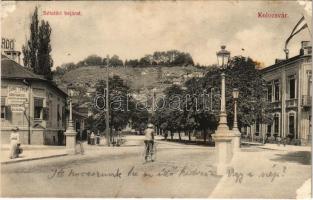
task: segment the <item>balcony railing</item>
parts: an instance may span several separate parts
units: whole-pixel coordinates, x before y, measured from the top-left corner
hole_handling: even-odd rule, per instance
[[[281,107],[281,102],[279,101],[274,101],[276,102],[271,102],[273,106],[274,109],[280,109]]]
[[[311,105],[312,97],[308,95],[302,95],[302,97],[301,106],[306,107],[310,107]]]
[[[289,107],[297,107],[297,99],[288,99],[290,100],[286,100],[286,106]]]

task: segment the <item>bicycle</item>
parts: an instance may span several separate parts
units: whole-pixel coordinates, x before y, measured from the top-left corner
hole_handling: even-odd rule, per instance
[[[150,162],[148,161],[154,162],[156,160],[157,156],[157,142],[154,141],[151,150],[150,148],[148,153],[148,145],[145,144],[144,149],[142,153],[141,157],[144,163],[145,162]]]

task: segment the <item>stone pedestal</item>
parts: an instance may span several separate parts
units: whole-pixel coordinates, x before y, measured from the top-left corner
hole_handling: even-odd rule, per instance
[[[212,135],[215,142],[215,146],[217,154],[216,153],[217,156],[216,161],[217,175],[225,175],[226,173],[227,168],[232,159],[233,155],[233,148],[234,150],[233,143],[234,135],[232,131],[228,130],[221,132],[220,133],[217,129],[217,133]]]
[[[71,122],[70,120],[69,125],[65,133],[64,133],[66,137],[66,150],[68,154],[76,154],[76,137],[77,133],[74,129],[72,120]]]
[[[233,140],[233,147],[235,152],[240,151],[241,141],[241,135],[240,131],[236,128],[235,127],[232,131],[233,133],[233,137],[234,135]]]

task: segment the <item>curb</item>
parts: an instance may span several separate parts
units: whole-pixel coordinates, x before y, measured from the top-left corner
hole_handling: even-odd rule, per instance
[[[68,155],[67,153],[63,153],[63,154],[54,155],[46,156],[31,158],[25,159],[15,160],[5,161],[1,162],[1,166],[3,164],[8,164],[21,162],[30,161],[43,159],[50,158],[59,157]]]

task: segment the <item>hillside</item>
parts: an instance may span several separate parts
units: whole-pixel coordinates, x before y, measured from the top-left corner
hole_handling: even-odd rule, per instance
[[[109,72],[110,76],[117,75],[121,77],[130,87],[135,93],[139,93],[143,90],[150,90],[154,88],[159,92],[161,92],[167,87],[173,84],[181,84],[188,79],[192,77],[201,76],[205,73],[206,69],[200,69],[192,66],[184,67],[179,66],[175,67],[163,67],[147,67],[139,68],[117,67],[109,68]],[[61,86],[65,86],[70,83],[81,86],[93,88],[97,81],[106,79],[106,68],[102,68],[98,66],[90,66],[86,67],[81,67],[77,69],[72,70],[66,73],[62,76],[55,77],[56,82]]]

